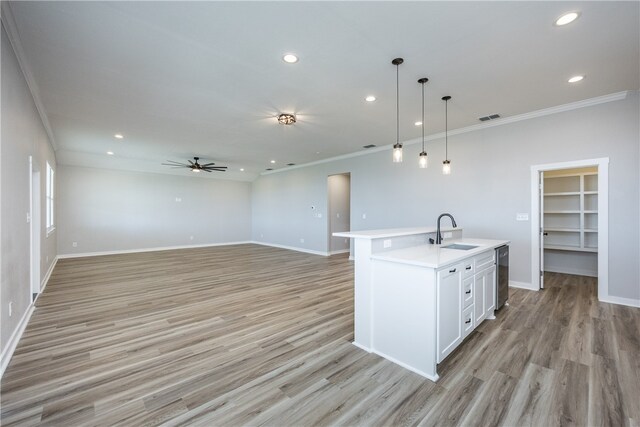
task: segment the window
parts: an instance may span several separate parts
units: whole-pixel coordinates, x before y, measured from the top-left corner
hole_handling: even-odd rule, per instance
[[[47,161],[46,168],[46,225],[47,233],[52,232],[55,226],[54,217],[54,176],[55,172]]]

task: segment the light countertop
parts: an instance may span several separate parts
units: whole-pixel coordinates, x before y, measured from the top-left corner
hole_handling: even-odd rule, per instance
[[[473,256],[489,249],[493,249],[511,242],[507,240],[477,239],[470,238],[464,238],[460,239],[446,239],[442,245],[426,244],[395,250],[375,254],[371,256],[371,260],[382,260],[436,269],[442,267],[450,265],[468,257]],[[479,247],[468,250],[448,249],[442,247],[454,243],[473,245]]]
[[[435,233],[438,229],[433,226],[429,227],[414,227],[390,229],[368,230],[345,232],[341,232],[333,233],[333,236],[340,237],[372,239],[396,237],[420,234]],[[457,230],[462,230],[462,228],[441,227],[441,232],[447,232]]]

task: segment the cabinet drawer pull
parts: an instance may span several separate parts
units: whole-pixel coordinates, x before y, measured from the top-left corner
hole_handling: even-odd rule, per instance
[[[467,266],[466,269],[466,270],[470,270],[472,267],[471,266]]]
[[[456,272],[457,269],[455,268],[450,270],[449,269],[449,273],[453,273]]]
[[[466,294],[471,294],[471,290],[469,290],[464,293]]]
[[[465,324],[467,324],[471,323],[471,319],[470,319],[466,321],[465,320]]]

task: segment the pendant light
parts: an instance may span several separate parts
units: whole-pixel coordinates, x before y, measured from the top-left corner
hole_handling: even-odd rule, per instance
[[[422,132],[422,150],[419,155],[419,168],[427,168],[428,164],[428,159],[427,154],[425,150],[425,139],[424,135],[425,119],[425,111],[424,90],[424,86],[427,81],[428,83],[428,78],[425,77],[418,80],[422,87],[422,120],[421,124]]]
[[[448,102],[451,98],[451,96],[445,96],[441,99],[445,101],[445,159],[443,162],[443,169],[442,171],[444,175],[449,175],[451,172],[451,163],[448,158]]]
[[[393,147],[393,162],[398,163],[402,162],[403,158],[403,147],[400,142],[399,135],[399,65],[404,62],[403,58],[396,58],[392,60],[392,64],[396,66],[396,120],[397,124],[396,128],[396,142]]]

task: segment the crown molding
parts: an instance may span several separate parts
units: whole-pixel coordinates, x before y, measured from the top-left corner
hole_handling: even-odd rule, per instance
[[[2,1],[0,7],[0,19],[16,56],[18,63],[26,82],[37,110],[46,133],[54,150],[58,149],[48,117],[45,111],[44,106],[39,95],[39,90],[25,56],[19,36],[19,32],[17,28],[11,7],[11,1]]]
[[[625,99],[631,91],[623,91],[606,95],[543,109],[508,117],[498,119],[466,127],[447,131],[449,135],[457,135],[476,131],[492,127],[499,126],[559,113]],[[294,169],[302,168],[370,154],[377,152],[389,150],[393,149],[393,144],[387,145],[347,154],[320,160],[271,171],[261,172],[260,176],[284,172]],[[425,137],[425,142],[440,139],[445,137],[445,133],[442,132]],[[402,145],[411,145],[423,142],[421,138],[415,138],[410,140],[402,141]]]

